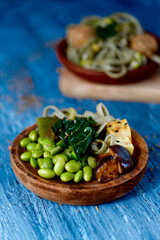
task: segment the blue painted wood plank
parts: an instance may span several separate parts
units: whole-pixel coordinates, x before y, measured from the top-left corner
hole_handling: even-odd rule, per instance
[[[0,239],[5,240],[18,239],[58,239],[67,240],[114,239],[129,239],[134,240],[159,239],[160,233],[160,155],[160,105],[151,103],[146,104],[103,101],[113,115],[120,118],[127,118],[132,127],[145,137],[150,150],[148,169],[144,177],[135,189],[122,198],[110,203],[99,205],[99,213],[94,206],[72,206],[62,205],[39,198],[24,187],[16,178],[11,167],[8,147],[16,135],[26,127],[34,123],[36,118],[41,115],[44,107],[49,104],[54,104],[61,108],[73,106],[81,113],[88,109],[95,112],[95,107],[99,101],[71,99],[62,96],[58,88],[58,74],[55,69],[60,65],[57,60],[53,48],[55,40],[65,35],[65,26],[72,22],[78,22],[84,15],[91,14],[107,15],[115,11],[127,11],[137,16],[148,30],[160,35],[159,25],[160,21],[159,15],[160,1],[143,0],[137,1],[101,1],[101,3],[88,0],[84,2],[80,1],[52,1],[46,0],[45,4],[41,1],[0,1],[0,123]]]

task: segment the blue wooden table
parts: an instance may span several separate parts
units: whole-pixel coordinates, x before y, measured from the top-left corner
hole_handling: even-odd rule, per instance
[[[10,1],[0,0],[0,7],[0,240],[25,240],[58,239],[63,240],[82,239],[86,240],[95,239],[115,240],[120,239],[140,240],[144,239],[153,240],[160,239],[160,150],[160,105],[150,103],[146,104],[103,101],[113,115],[120,118],[127,118],[131,126],[145,138],[150,150],[148,169],[142,181],[127,195],[115,201],[97,206],[72,206],[62,205],[39,198],[18,182],[12,170],[10,162],[10,153],[8,149],[16,135],[25,128],[35,122],[36,117],[41,115],[44,107],[49,104],[53,104],[60,108],[73,106],[81,113],[87,109],[95,111],[95,107],[99,101],[72,99],[65,98],[58,89],[58,74],[55,69],[59,66],[53,48],[56,40],[65,35],[65,28],[67,24],[79,21],[84,15],[91,14],[107,15],[117,11],[126,11],[138,17],[145,28],[160,36],[160,4],[160,0],[120,1],[116,0],[100,1],[76,1],[72,0],[64,1]]]

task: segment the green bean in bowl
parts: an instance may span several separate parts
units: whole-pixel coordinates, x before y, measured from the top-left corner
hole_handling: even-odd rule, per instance
[[[119,12],[121,13],[115,13],[111,15],[106,17],[94,16],[87,16],[83,18],[79,24],[71,24],[67,26],[66,33],[67,46],[66,51],[66,56],[69,61],[73,63],[82,68],[102,72],[114,79],[118,79],[126,75],[130,71],[137,69],[146,65],[151,61],[153,61],[160,64],[160,58],[157,54],[159,44],[157,40],[154,36],[150,34],[145,32],[139,21],[133,16],[127,13]]]
[[[28,135],[20,141],[20,147],[24,150],[20,156],[20,159],[25,162],[29,162],[32,168],[35,169],[40,177],[47,179],[59,179],[63,182],[68,182],[73,181],[77,184],[82,181],[87,182],[94,180],[105,182],[116,178],[133,167],[133,159],[132,157],[134,149],[131,137],[131,130],[126,119],[121,120],[117,119],[110,115],[106,107],[101,103],[99,103],[96,108],[96,114],[90,111],[86,111],[81,115],[77,113],[75,109],[71,108],[60,110],[55,106],[49,106],[44,109],[43,117],[37,118],[37,129],[31,131]],[[50,110],[55,111],[49,116],[48,114]]]

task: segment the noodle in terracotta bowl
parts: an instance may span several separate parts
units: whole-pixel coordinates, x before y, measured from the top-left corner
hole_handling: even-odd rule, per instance
[[[154,74],[159,67],[160,62],[159,53],[159,38],[153,34],[145,31],[138,20],[134,17],[126,13],[116,13],[107,17],[89,16],[83,18],[79,24],[72,24],[67,27],[66,32],[66,37],[59,42],[56,50],[58,58],[63,65],[72,72],[86,79],[100,83],[107,83],[116,84],[134,82],[144,79]]]

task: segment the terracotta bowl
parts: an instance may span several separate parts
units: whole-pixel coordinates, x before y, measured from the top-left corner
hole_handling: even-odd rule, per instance
[[[20,146],[20,140],[27,136],[28,136],[29,132],[38,126],[35,124],[24,130],[17,136],[13,142],[11,149],[11,162],[13,170],[16,176],[23,185],[31,191],[41,197],[55,202],[72,205],[91,205],[103,203],[111,201],[116,199],[124,195],[133,189],[137,185],[144,175],[147,168],[148,160],[148,149],[144,139],[135,131],[132,128],[132,135],[133,143],[135,147],[135,157],[136,163],[134,167],[127,173],[122,175],[118,178],[114,180],[104,183],[99,183],[95,180],[90,182],[74,183],[75,182],[65,183],[58,179],[48,180],[40,177],[37,172],[37,169],[33,169],[28,162],[24,162],[20,160],[20,154],[25,151]]]
[[[114,79],[105,74],[105,73],[97,71],[85,69],[71,62],[67,59],[66,54],[67,43],[65,37],[58,42],[58,43],[56,47],[56,53],[59,60],[62,65],[63,65],[72,72],[81,77],[85,79],[96,83],[109,84],[126,84],[141,81],[151,76],[156,73],[156,72],[159,68],[159,65],[154,62],[151,61],[146,65],[137,69],[130,71],[124,76],[118,79]],[[160,46],[160,39],[156,36],[151,33],[148,34],[151,34],[158,41]]]

